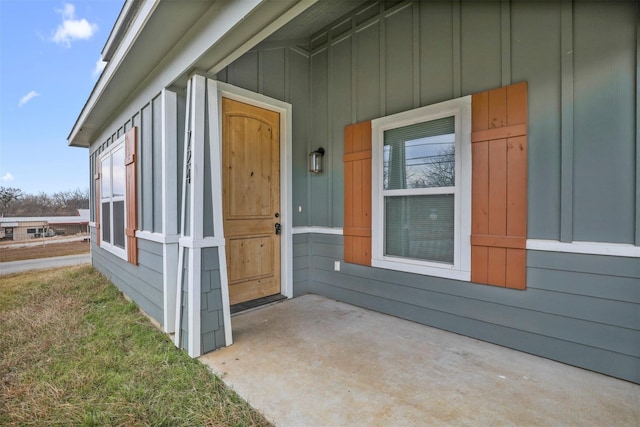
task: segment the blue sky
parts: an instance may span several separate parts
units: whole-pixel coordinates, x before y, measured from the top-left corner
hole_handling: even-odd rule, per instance
[[[78,189],[85,190],[90,186],[88,149],[68,147],[66,139],[101,72],[100,54],[125,0],[79,0],[68,2],[49,0],[0,0],[0,186],[20,188],[26,194],[51,193]]]

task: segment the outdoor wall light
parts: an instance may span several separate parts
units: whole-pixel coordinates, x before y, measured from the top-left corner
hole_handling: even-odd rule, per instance
[[[313,151],[309,154],[309,171],[313,173],[322,173],[322,158],[325,153],[324,147],[319,147],[317,150]]]

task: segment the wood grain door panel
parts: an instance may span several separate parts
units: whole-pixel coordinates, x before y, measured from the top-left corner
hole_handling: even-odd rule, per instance
[[[279,114],[275,112],[228,99],[223,98],[223,211],[230,299],[231,305],[280,293],[280,235],[275,234],[275,224],[280,221],[280,201]]]

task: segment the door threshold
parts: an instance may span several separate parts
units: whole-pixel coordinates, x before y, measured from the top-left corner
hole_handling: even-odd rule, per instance
[[[252,309],[281,301],[287,298],[287,297],[281,294],[276,294],[269,296],[260,298],[232,305],[231,304],[230,311],[232,315]]]

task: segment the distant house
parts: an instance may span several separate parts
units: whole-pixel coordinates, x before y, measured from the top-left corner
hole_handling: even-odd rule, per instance
[[[88,234],[89,230],[89,221],[90,209],[78,209],[78,216],[60,216],[38,217],[0,217],[0,239],[5,240],[21,241],[41,237],[49,237],[57,235],[65,235]]]
[[[101,55],[107,65],[69,135],[69,145],[88,148],[92,177],[92,263],[169,332],[175,332],[176,344],[195,356],[233,343],[232,305],[312,293],[640,383],[640,244],[639,21],[637,1],[332,1],[298,0],[204,1],[127,0]]]

